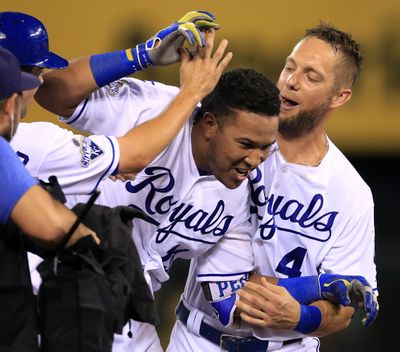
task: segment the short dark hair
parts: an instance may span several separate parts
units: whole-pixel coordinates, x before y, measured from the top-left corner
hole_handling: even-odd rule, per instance
[[[341,54],[343,58],[338,68],[337,81],[338,84],[343,84],[349,87],[351,87],[357,80],[361,71],[363,58],[360,49],[360,44],[353,39],[351,34],[344,32],[325,22],[320,22],[317,26],[305,31],[304,39],[311,37],[315,37],[331,45],[335,52],[337,52]]]
[[[269,116],[275,116],[279,115],[280,109],[280,104],[279,91],[274,83],[260,73],[252,69],[238,68],[226,72],[222,75],[215,89],[207,96],[203,100],[200,108],[195,118],[195,122],[208,111],[217,116],[222,123],[229,117],[236,117],[236,110],[246,111]]]

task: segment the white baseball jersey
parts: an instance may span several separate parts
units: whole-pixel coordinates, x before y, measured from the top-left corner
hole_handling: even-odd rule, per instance
[[[370,189],[345,157],[330,140],[329,151],[318,167],[310,167],[286,162],[276,146],[271,155],[251,176],[252,198],[257,207],[256,211],[259,219],[259,227],[253,239],[253,250],[255,261],[255,271],[260,274],[285,278],[330,273],[365,276],[376,292],[376,270],[374,260],[374,204]],[[211,318],[213,313],[201,292],[201,288],[195,279],[196,268],[192,265],[183,297],[188,304],[209,314],[205,319],[209,324],[224,330],[217,320]],[[185,341],[191,341],[190,351],[212,350],[219,351],[219,347],[202,341],[178,322],[173,329],[169,351],[180,351],[179,346]],[[276,342],[303,336],[295,331],[283,331],[270,329],[252,328],[248,325],[243,324],[238,333],[251,332],[254,336]],[[307,350],[314,345],[314,351],[319,347],[317,339],[307,338],[306,347],[296,346],[296,351]],[[234,335],[238,332],[226,331]]]
[[[108,206],[129,205],[142,210],[148,217],[148,221],[134,220],[135,229],[134,238],[144,266],[146,275],[150,274],[153,290],[157,290],[162,282],[168,279],[167,273],[174,258],[195,258],[212,248],[223,238],[228,246],[233,242],[247,248],[246,252],[251,253],[251,225],[249,221],[249,207],[250,199],[247,181],[235,190],[228,189],[212,175],[200,175],[193,158],[191,144],[191,121],[188,121],[173,141],[152,163],[136,176],[135,180],[124,183],[106,180],[100,187],[101,193],[97,202]],[[76,113],[69,119],[73,126],[91,133],[123,134],[132,128],[158,115],[178,92],[178,88],[152,82],[146,82],[130,78],[126,78],[97,91],[76,109]],[[243,271],[250,271],[253,266],[253,260],[247,260],[247,267],[240,266],[238,260],[234,263],[225,263],[216,270],[213,261],[203,259],[200,266],[206,275],[212,273],[216,275],[230,273],[234,279]],[[151,103],[150,98],[156,101]]]
[[[65,194],[88,194],[94,192],[101,180],[111,175],[117,169],[120,156],[119,146],[115,137],[93,135],[88,137],[74,134],[70,131],[48,122],[19,123],[17,131],[10,144],[32,175],[47,182],[49,176],[56,175]]]
[[[228,189],[212,175],[200,175],[193,158],[191,144],[191,121],[189,121],[173,141],[152,163],[136,176],[135,180],[124,183],[106,180],[100,187],[101,193],[97,202],[108,206],[129,205],[143,210],[148,217],[148,221],[134,220],[133,237],[141,258],[147,280],[151,282],[152,290],[157,290],[162,282],[168,279],[168,270],[175,258],[198,258],[197,272],[199,281],[237,279],[253,269],[253,259],[251,253],[251,237],[254,229],[249,220],[250,195],[247,181],[236,189]],[[100,89],[78,107],[75,113],[68,121],[76,128],[92,133],[123,134],[133,127],[158,115],[178,92],[177,88],[156,83],[127,78]]]

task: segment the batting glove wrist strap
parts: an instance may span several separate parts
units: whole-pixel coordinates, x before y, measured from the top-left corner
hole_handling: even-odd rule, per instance
[[[112,82],[119,79],[141,70],[144,68],[140,62],[140,58],[144,62],[146,62],[146,58],[138,55],[136,49],[129,49],[110,53],[94,55],[90,57],[90,65],[93,76],[98,86],[101,87],[111,83]]]
[[[322,299],[318,277],[319,276],[305,276],[303,277],[297,277],[293,278],[279,279],[277,285],[285,287],[290,294],[301,304],[307,305],[315,301]]]
[[[225,326],[230,326],[233,322],[234,316],[234,312],[236,308],[235,304],[238,299],[237,293],[233,293],[233,294],[218,301],[211,302],[211,304],[220,322]]]
[[[249,279],[250,273],[248,272],[237,278],[232,280],[227,281],[213,282],[203,282],[201,283],[204,294],[206,298],[211,304],[220,322],[225,326],[232,326],[234,319],[234,315],[236,307],[236,302],[238,299],[237,291],[242,288],[246,281]]]
[[[319,308],[315,306],[311,306],[301,305],[300,319],[297,325],[294,330],[300,332],[304,334],[309,334],[313,332],[318,329],[321,323],[322,319],[322,314]]]

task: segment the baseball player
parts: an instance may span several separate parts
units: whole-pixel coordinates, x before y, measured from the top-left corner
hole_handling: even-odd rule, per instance
[[[8,143],[12,138],[22,113],[26,110],[30,99],[22,96],[22,92],[29,92],[28,96],[31,98],[41,83],[39,79],[33,75],[22,73],[17,58],[9,51],[4,48],[0,47],[0,171],[1,175],[0,186],[0,299],[1,305],[0,326],[2,327],[0,335],[0,350],[13,352],[38,351],[36,303],[33,295],[26,252],[28,238],[39,246],[49,249],[57,249],[62,243],[76,220],[76,215],[49,195],[28,172],[10,147]],[[83,236],[92,235],[97,242],[97,235],[83,224],[79,224],[75,229],[73,236],[68,238],[68,245],[72,245]]]
[[[172,101],[169,109],[163,112],[159,111],[157,118],[133,130],[118,134],[118,137],[99,135],[86,136],[75,135],[69,131],[47,122],[40,122],[21,125],[12,145],[25,165],[29,164],[29,169],[32,175],[46,179],[53,174],[57,175],[65,193],[83,194],[92,193],[101,180],[118,172],[125,173],[137,173],[153,159],[163,149],[167,146],[183,125],[203,93],[202,88],[208,90],[214,81],[204,82],[196,72],[187,72],[179,95]],[[66,68],[69,62],[48,50],[48,37],[45,27],[38,19],[22,13],[12,12],[0,12],[0,29],[2,33],[0,45],[6,47],[17,56],[24,70],[40,74],[40,68]],[[205,45],[203,36],[194,22],[198,22],[201,27],[217,26],[208,14],[200,12],[185,16],[177,22],[158,33],[146,43],[146,48],[137,48],[137,55],[146,56],[155,64],[168,64],[179,60],[178,49],[186,38],[192,45],[196,42],[201,46]],[[27,133],[41,137],[42,143],[36,143],[25,137]],[[105,69],[96,60],[97,70]],[[194,95],[193,91],[199,94],[199,99]],[[189,73],[195,76],[189,78]],[[199,82],[205,83],[202,87]]]
[[[355,312],[351,307],[335,307],[325,301],[309,303],[325,296],[324,290],[338,283],[349,288],[350,296],[355,288],[350,283],[356,274],[362,274],[372,285],[364,282],[365,293],[353,302],[356,307],[361,299],[365,299],[364,304],[369,305],[363,324],[369,326],[377,316],[378,304],[372,290],[377,294],[376,271],[374,260],[374,232],[373,201],[371,191],[350,163],[323,131],[330,113],[351,99],[351,88],[359,73],[361,61],[359,46],[349,35],[329,25],[321,24],[307,32],[288,57],[278,82],[281,96],[281,107],[278,139],[269,158],[250,176],[254,212],[259,220],[259,227],[253,239],[253,249],[256,273],[239,293],[240,299],[236,304],[242,321],[235,329],[229,329],[220,322],[204,296],[199,281],[196,261],[192,262],[189,276],[177,313],[178,318],[172,333],[168,351],[265,351],[269,350],[292,351],[318,351],[320,343],[317,337],[346,328]],[[308,285],[311,279],[321,290],[296,292],[296,285]],[[277,287],[270,284],[260,275],[276,276]],[[228,291],[232,283],[219,284],[217,293]],[[347,306],[350,297],[345,296],[338,303]],[[345,281],[331,273],[350,275]],[[288,295],[288,290],[298,300],[300,304]],[[221,257],[222,267],[225,260]]]
[[[100,186],[101,192],[99,201],[108,205],[121,204],[138,207],[148,215],[148,222],[134,220],[135,232],[133,237],[140,254],[146,275],[154,291],[160,288],[161,283],[168,279],[168,271],[174,259],[199,256],[224,238],[227,242],[245,247],[246,257],[241,261],[237,258],[236,263],[228,268],[233,277],[237,277],[239,270],[251,270],[252,262],[247,259],[251,254],[250,234],[254,231],[249,221],[249,195],[246,177],[250,169],[257,165],[266,157],[269,145],[274,141],[278,121],[275,115],[279,106],[278,92],[273,84],[252,70],[235,70],[224,74],[215,91],[202,103],[202,108],[181,131],[171,144],[146,168],[131,181],[124,184],[106,181]],[[86,126],[92,124],[97,128],[114,128],[115,122],[105,127],[96,122],[98,115],[104,111],[105,101],[95,99],[96,93],[87,102],[88,109],[77,121],[83,120]],[[132,347],[140,351],[149,346],[154,333],[148,330],[152,328],[141,323],[139,328],[133,323],[135,339]],[[142,92],[146,96],[165,89],[163,85],[124,78],[126,82],[122,88]],[[220,120],[232,110],[224,105],[237,106],[240,112],[236,118],[231,117],[217,124],[216,119]],[[148,106],[139,116],[141,120],[154,114]],[[117,97],[127,105],[133,101],[126,100],[123,89]],[[130,114],[129,125],[140,122]],[[255,109],[259,107],[265,110],[262,114]],[[164,93],[160,92],[158,96],[162,101]],[[163,109],[164,104],[153,109]],[[258,112],[247,113],[252,108]]]

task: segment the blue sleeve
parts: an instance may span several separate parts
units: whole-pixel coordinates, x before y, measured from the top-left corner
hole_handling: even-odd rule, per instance
[[[38,182],[31,176],[10,146],[4,138],[0,137],[0,214],[0,223],[3,224],[7,222],[10,216],[12,210],[21,197],[33,186]]]

